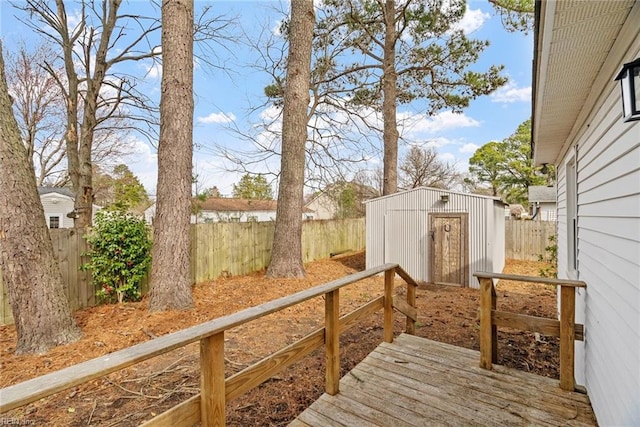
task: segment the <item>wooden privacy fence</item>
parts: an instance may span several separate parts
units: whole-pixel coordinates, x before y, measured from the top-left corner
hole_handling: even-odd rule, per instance
[[[270,260],[275,224],[271,222],[249,222],[245,223],[221,223],[199,224],[191,226],[191,266],[192,282],[197,283],[213,280],[223,275],[242,275],[266,268]],[[82,234],[73,229],[55,229],[50,231],[55,253],[59,261],[65,287],[65,292],[70,301],[71,309],[75,310],[96,304],[95,289],[90,279],[90,273],[79,271],[79,266],[89,260],[80,255],[88,249]],[[307,262],[328,257],[333,253],[349,250],[362,250],[365,246],[365,218],[354,219],[318,221],[304,221],[302,237],[303,261]],[[0,324],[13,323],[8,295],[2,279],[2,272],[0,269]]]
[[[584,326],[580,324],[575,324],[575,288],[586,288],[586,282],[568,280],[482,272],[478,272],[473,274],[480,280],[480,368],[491,369],[493,363],[497,363],[497,326],[506,327],[540,333],[552,336],[560,337],[560,387],[565,390],[575,391],[574,368],[574,340],[584,340]],[[547,284],[560,286],[560,320],[532,316],[516,313],[496,310],[496,294],[493,279],[498,279]]]
[[[556,236],[556,222],[546,221],[508,220],[505,223],[505,259],[511,259],[537,261],[539,255],[545,255],[545,248],[550,245],[549,236]]]
[[[81,233],[74,229],[51,229],[50,233],[54,254],[58,260],[63,280],[65,294],[67,295],[71,309],[75,310],[96,304],[95,287],[92,285],[89,272],[80,271],[80,266],[89,259],[80,255],[87,250],[87,244]],[[4,324],[13,323],[12,313],[8,293],[3,281],[2,272],[0,267],[0,325]]]
[[[393,308],[406,315],[406,333],[414,334],[417,317],[416,302],[416,282],[396,264],[386,264],[324,284],[179,331],[12,386],[1,390],[0,413],[14,409],[61,391],[106,375],[195,342],[200,341],[200,394],[192,397],[147,422],[144,426],[191,426],[200,422],[203,427],[225,425],[225,407],[227,402],[242,395],[322,346],[325,348],[325,391],[333,396],[339,392],[340,367],[339,334],[379,310],[383,308],[383,340],[389,343],[393,341]],[[316,297],[323,297],[325,308],[325,325],[307,336],[233,375],[225,379],[225,331]],[[339,318],[339,296],[341,288],[381,273],[385,274],[383,295],[372,300],[348,314]],[[397,298],[394,294],[396,273],[407,283],[406,299]]]

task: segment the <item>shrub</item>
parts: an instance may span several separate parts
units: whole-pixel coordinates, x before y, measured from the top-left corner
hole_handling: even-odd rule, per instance
[[[143,219],[139,219],[130,214],[118,210],[114,211],[99,211],[96,215],[93,230],[85,237],[90,245],[91,250],[83,255],[91,256],[91,261],[82,265],[82,270],[91,270],[94,284],[98,287],[96,294],[101,300],[113,302],[115,298],[118,302],[139,300],[141,296],[140,287],[141,282],[147,273],[151,260],[151,241],[148,227]]]
[[[538,261],[545,262],[549,265],[539,270],[539,272],[542,277],[557,278],[557,249],[558,251],[557,243],[555,234],[548,237],[549,245],[545,247],[545,255],[538,255]]]

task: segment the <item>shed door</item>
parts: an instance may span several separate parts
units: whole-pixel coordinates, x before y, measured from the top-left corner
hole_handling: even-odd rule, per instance
[[[468,269],[467,240],[468,236],[467,227],[467,214],[461,213],[454,214],[432,214],[430,227],[431,233],[431,281],[434,283],[458,285],[459,286],[468,286]]]

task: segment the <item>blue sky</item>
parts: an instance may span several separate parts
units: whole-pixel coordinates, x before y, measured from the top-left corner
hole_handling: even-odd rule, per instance
[[[455,162],[460,170],[467,171],[469,158],[478,147],[492,140],[502,140],[514,132],[518,125],[530,117],[531,73],[533,36],[519,33],[507,33],[487,0],[473,0],[468,3],[467,13],[461,25],[472,37],[489,40],[492,44],[482,55],[476,67],[483,70],[492,64],[503,64],[510,82],[494,94],[476,99],[461,115],[444,111],[430,118],[421,113],[419,104],[398,107],[398,116],[412,121],[411,131],[405,131],[405,137],[417,144],[436,147],[443,160]],[[270,77],[250,65],[257,62],[257,54],[243,43],[216,48],[217,56],[227,69],[226,73],[196,61],[194,80],[195,102],[194,133],[194,168],[199,177],[201,188],[217,186],[224,195],[231,195],[233,184],[239,180],[239,174],[228,171],[228,162],[215,154],[220,147],[247,149],[252,145],[229,130],[230,126],[246,131],[262,116],[269,116],[272,112],[266,108],[250,112],[251,107],[264,103],[263,90]],[[215,15],[237,16],[238,20],[237,32],[243,31],[256,38],[261,30],[276,31],[281,16],[273,11],[274,1],[222,1],[206,2],[196,0],[196,9],[212,4]],[[155,149],[140,137],[130,135],[136,152],[123,160],[140,179],[149,193],[155,194],[157,169]],[[18,12],[6,1],[0,1],[0,31],[5,51],[14,50],[20,39],[33,40],[37,37],[14,17]],[[142,77],[146,93],[159,100],[161,71],[148,62],[128,65],[131,69],[123,70]],[[147,1],[125,1],[121,10],[134,11],[151,10]],[[361,166],[372,170],[381,166],[380,157],[372,156],[368,164]],[[270,164],[257,164],[252,169],[256,172],[277,168],[277,161]],[[407,147],[401,147],[400,155],[405,151]]]

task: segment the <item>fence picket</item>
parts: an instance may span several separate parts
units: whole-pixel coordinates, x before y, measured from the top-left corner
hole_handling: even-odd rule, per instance
[[[213,280],[223,274],[241,275],[266,268],[270,260],[275,224],[271,222],[254,223],[214,223],[193,225],[191,229],[192,248],[191,253],[192,277],[195,283]],[[360,219],[304,221],[302,241],[304,263],[327,257],[332,253],[353,250],[362,250],[365,246],[365,218]],[[74,229],[50,230],[55,253],[60,263],[65,290],[73,310],[96,304],[95,291],[89,272],[80,272],[78,267],[88,260],[80,255],[87,250],[85,238]],[[556,234],[556,222],[511,220],[505,222],[505,258],[512,259],[537,261],[539,255],[544,255],[549,242],[548,237]],[[0,269],[0,325],[13,322],[9,300]],[[143,291],[148,291],[148,286],[145,278]]]
[[[266,268],[270,260],[275,222],[262,222],[260,223],[213,223],[192,225],[190,233],[191,237],[191,265],[192,279],[197,283],[213,280],[223,274],[242,275]],[[83,235],[74,229],[55,229],[50,231],[55,254],[59,262],[66,294],[73,311],[78,309],[96,304],[94,287],[89,272],[80,272],[79,268],[87,259],[80,255],[88,249]],[[329,257],[331,253],[349,250],[364,250],[365,235],[365,218],[354,219],[330,221],[304,221],[303,226],[303,263]],[[0,269],[0,325],[13,323],[9,300]],[[147,278],[143,282],[143,292],[148,290]]]
[[[505,258],[510,259],[536,261],[538,260],[539,255],[545,255],[545,248],[550,245],[549,236],[556,236],[556,222],[544,221],[529,221],[509,220],[505,222]]]

